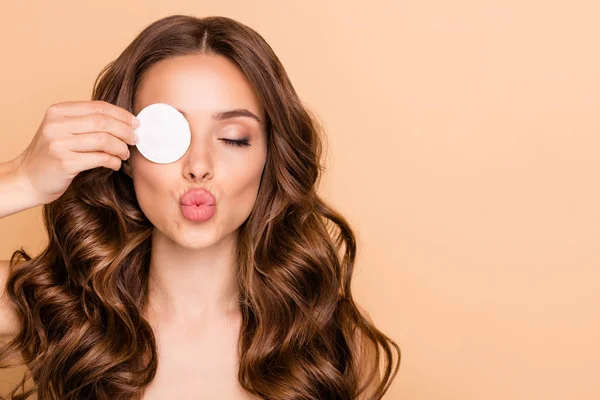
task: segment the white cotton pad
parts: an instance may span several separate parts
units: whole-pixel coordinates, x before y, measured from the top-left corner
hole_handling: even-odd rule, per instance
[[[183,156],[189,147],[191,140],[191,131],[187,120],[176,108],[164,103],[154,103],[141,110],[136,117],[140,120],[140,126],[133,131],[139,136],[139,142],[136,144],[137,148],[144,157],[153,162],[162,164],[175,162]]]

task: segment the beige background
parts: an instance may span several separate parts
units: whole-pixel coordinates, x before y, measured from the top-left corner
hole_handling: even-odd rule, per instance
[[[358,301],[368,309],[377,324],[400,344],[404,353],[400,373],[386,399],[600,399],[600,216],[599,161],[600,53],[598,49],[600,7],[597,1],[472,0],[348,1],[105,1],[4,2],[0,5],[2,58],[0,66],[0,161],[15,158],[30,141],[48,106],[55,102],[89,98],[95,77],[147,24],[168,14],[226,15],[253,27],[270,43],[282,61],[304,102],[321,117],[329,134],[329,156],[322,194],[344,213],[356,229],[360,246],[354,288]],[[0,258],[7,258],[18,245],[36,254],[44,244],[40,207],[0,220]]]

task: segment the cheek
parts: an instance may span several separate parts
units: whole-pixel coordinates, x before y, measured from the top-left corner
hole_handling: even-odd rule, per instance
[[[236,167],[235,170],[230,171],[229,178],[226,183],[227,187],[224,188],[227,202],[226,207],[228,212],[236,224],[240,224],[248,217],[254,206],[259,189],[262,171],[264,167],[264,162],[255,162],[257,161]]]
[[[133,179],[136,196],[141,209],[148,219],[156,225],[155,221],[165,215],[166,209],[176,206],[175,200],[170,190],[172,183],[176,181],[177,177],[174,170],[167,165],[160,165],[144,160],[139,160],[134,166]]]
[[[263,147],[259,153],[253,153],[247,157],[242,157],[238,154],[230,155],[220,154],[216,156],[212,171],[214,175],[208,186],[219,193],[217,217],[215,221],[222,229],[221,235],[235,230],[245,221],[250,214],[255,204],[266,159],[266,151]],[[146,160],[140,153],[132,151],[130,159],[133,169],[133,178],[136,195],[141,210],[156,227],[162,230],[173,224],[173,215],[180,212],[178,202],[176,197],[177,185],[184,186],[189,183],[182,176],[181,168],[185,168],[179,163],[167,164],[156,164]]]

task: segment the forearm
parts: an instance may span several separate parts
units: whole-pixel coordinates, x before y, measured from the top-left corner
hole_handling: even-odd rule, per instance
[[[33,195],[27,190],[27,186],[24,181],[24,178],[20,175],[17,167],[18,163],[18,158],[7,162],[0,163],[0,219],[5,217],[39,205]]]

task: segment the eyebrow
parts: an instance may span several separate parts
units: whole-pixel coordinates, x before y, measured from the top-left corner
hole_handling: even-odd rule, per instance
[[[224,120],[237,117],[248,117],[256,120],[259,124],[263,124],[260,118],[249,110],[242,108],[238,108],[230,110],[217,112],[212,115],[213,120]],[[176,108],[182,114],[187,118],[186,113]]]

